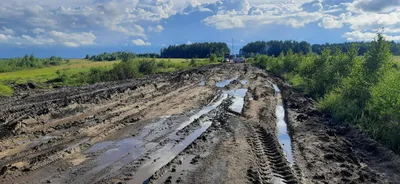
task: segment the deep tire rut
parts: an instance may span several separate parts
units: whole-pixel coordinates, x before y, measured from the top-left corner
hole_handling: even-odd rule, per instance
[[[267,132],[263,127],[259,126],[252,127],[252,125],[249,129],[251,136],[246,138],[248,142],[252,147],[253,153],[256,158],[256,166],[252,167],[248,170],[248,176],[251,184],[252,183],[268,184],[281,183],[295,184],[299,183],[297,179],[293,173],[291,167],[287,161],[281,149],[279,144],[272,134]]]

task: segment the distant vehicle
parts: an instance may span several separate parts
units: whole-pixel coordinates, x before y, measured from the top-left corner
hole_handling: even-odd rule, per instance
[[[230,62],[230,54],[229,53],[224,55],[224,59],[223,62]]]
[[[234,58],[233,59],[233,63],[245,63],[246,61],[246,59],[242,57],[236,57]]]
[[[245,63],[246,61],[246,59],[242,57],[238,57],[235,55],[225,54],[223,62],[238,63]]]

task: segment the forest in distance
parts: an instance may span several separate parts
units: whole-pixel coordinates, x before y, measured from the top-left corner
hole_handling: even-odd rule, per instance
[[[352,42],[329,44],[330,43],[322,44],[311,44],[304,41],[300,42],[291,40],[283,41],[273,40],[271,41],[261,41],[251,42],[247,44],[240,49],[239,55],[248,58],[254,57],[257,55],[262,55],[277,56],[282,53],[286,54],[290,50],[294,53],[299,53],[308,54],[313,53],[321,55],[324,49],[328,49],[333,50],[338,49],[345,53],[353,44],[359,48],[357,54],[361,56],[365,54],[370,49],[372,42]],[[119,60],[125,57],[152,58],[210,58],[214,53],[217,57],[221,57],[232,52],[226,43],[216,42],[206,42],[204,43],[196,43],[190,44],[172,45],[165,48],[161,49],[160,53],[148,53],[136,54],[129,52],[117,52],[109,53],[105,52],[97,55],[86,55],[85,59],[89,59],[95,61],[112,61]],[[400,55],[400,43],[393,42],[387,42],[389,46],[390,50],[393,55]]]

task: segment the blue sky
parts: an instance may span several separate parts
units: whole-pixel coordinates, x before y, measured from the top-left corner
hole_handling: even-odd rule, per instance
[[[371,41],[376,35],[376,31],[383,27],[385,37],[389,40],[400,41],[400,0],[71,0],[67,1],[55,0],[1,0],[0,9],[0,58],[21,56],[32,53],[40,57],[48,57],[53,55],[72,58],[83,57],[87,54],[95,54],[103,52],[122,51],[131,51],[136,53],[157,52],[162,48],[169,45],[210,41],[215,42],[225,42],[231,45],[231,39],[235,39],[233,50],[237,53],[240,48],[248,42],[260,40],[288,40],[307,41],[311,43],[335,43],[349,41]]]

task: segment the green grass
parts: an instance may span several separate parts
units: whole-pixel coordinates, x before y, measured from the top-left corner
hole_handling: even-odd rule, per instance
[[[13,93],[13,89],[10,87],[0,83],[0,97],[3,96],[11,96]]]
[[[38,82],[41,83],[56,78],[57,76],[56,72],[59,70],[68,70],[69,73],[76,73],[89,70],[91,68],[95,68],[102,67],[111,68],[113,64],[118,63],[120,61],[106,62],[94,62],[82,59],[71,59],[69,63],[64,62],[62,65],[42,68],[36,69],[24,70],[13,72],[0,73],[0,82],[11,83],[9,82],[25,83],[28,81]]]
[[[400,64],[400,56],[394,56],[393,59],[395,63]]]
[[[191,59],[179,58],[156,58],[156,61],[162,61],[162,60],[166,61],[170,61],[172,63],[186,63],[184,62],[190,63]],[[197,61],[203,61],[208,59],[194,59]]]
[[[120,63],[120,61],[114,61],[110,62],[108,61],[96,62],[88,60],[82,59],[72,59],[68,62],[64,61],[61,65],[57,66],[53,66],[41,68],[23,70],[11,72],[0,73],[0,96],[11,96],[13,93],[13,89],[9,87],[14,83],[21,84],[28,83],[26,82],[30,81],[34,82],[45,88],[47,87],[51,87],[54,85],[66,85],[58,80],[61,78],[59,77],[65,75],[69,77],[76,78],[90,71],[91,68],[104,68],[103,72],[104,71],[112,69],[114,64]],[[157,67],[156,73],[165,73],[182,70],[190,68],[191,59],[187,59],[179,58],[170,59],[156,58],[157,63],[164,63],[164,66]],[[211,64],[208,59],[196,59],[195,66],[200,66],[204,65]],[[84,85],[78,82],[74,85]]]

